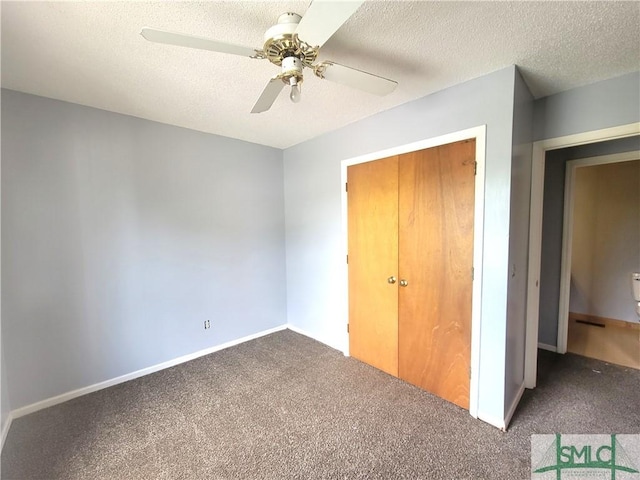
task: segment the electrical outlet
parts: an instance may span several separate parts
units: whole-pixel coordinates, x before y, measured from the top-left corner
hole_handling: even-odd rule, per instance
[[[210,324],[210,320],[205,320],[204,323],[204,329],[210,329],[211,325]]]

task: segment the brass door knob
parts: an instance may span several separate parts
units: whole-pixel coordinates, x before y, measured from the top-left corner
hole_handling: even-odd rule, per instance
[[[401,280],[400,281],[400,286],[404,287],[408,286],[408,281],[403,279]]]
[[[389,284],[395,284],[396,282],[396,277],[394,276],[390,276],[387,280]]]

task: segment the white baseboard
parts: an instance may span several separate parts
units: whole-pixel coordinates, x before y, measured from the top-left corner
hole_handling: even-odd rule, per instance
[[[555,346],[550,345],[542,343],[538,343],[538,348],[541,349],[553,352],[557,352],[557,347]]]
[[[317,340],[312,334],[307,331],[300,328],[291,324],[287,324],[287,328],[292,331],[310,338]]]
[[[479,412],[477,418],[501,430],[505,431],[506,427],[504,419],[501,419],[497,417],[492,417],[494,416],[484,414]]]
[[[343,348],[339,347],[335,342],[329,342],[324,339],[317,336],[305,330],[291,324],[287,324],[287,328],[292,331],[308,337],[336,350],[343,352]]]
[[[524,392],[525,388],[524,379],[514,399],[507,412],[504,419],[483,413],[479,411],[477,418],[503,431],[506,431],[508,426]]]
[[[266,330],[218,345],[186,355],[152,366],[127,374],[108,380],[84,387],[53,397],[16,409],[10,413],[13,419],[56,405],[81,396],[131,380],[165,369],[178,365],[212,353],[249,341],[279,331],[287,329],[287,325],[282,325],[277,327]]]
[[[13,416],[11,412],[8,415],[5,423],[2,427],[1,435],[0,452],[3,449],[5,442],[7,436],[13,419]]]
[[[510,407],[506,415],[504,422],[504,429],[507,429],[512,418],[518,405],[525,390],[525,386],[524,381],[520,386],[515,398]]]
[[[519,388],[515,398],[506,414],[504,419],[484,414],[479,411],[477,419],[478,418],[491,425],[498,428],[503,431],[506,431],[508,426],[515,411],[523,394],[525,389],[525,385],[523,381]]]

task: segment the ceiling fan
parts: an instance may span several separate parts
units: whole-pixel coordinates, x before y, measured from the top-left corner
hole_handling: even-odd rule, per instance
[[[251,113],[258,113],[268,111],[285,85],[291,86],[290,99],[295,103],[299,102],[301,97],[300,86],[303,81],[303,71],[305,67],[312,69],[315,75],[321,78],[378,95],[390,94],[397,87],[397,82],[369,73],[329,61],[314,63],[322,46],[355,12],[365,0],[347,1],[314,0],[303,17],[295,13],[283,13],[278,19],[277,24],[269,28],[264,35],[265,41],[262,49],[257,49],[200,37],[164,31],[145,27],[140,34],[149,41],[243,56],[255,59],[266,59],[281,68],[281,72],[270,80],[252,109]]]

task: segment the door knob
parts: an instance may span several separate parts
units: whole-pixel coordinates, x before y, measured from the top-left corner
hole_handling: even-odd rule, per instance
[[[394,284],[396,281],[396,277],[394,276],[390,276],[387,280],[389,284]]]
[[[403,279],[401,280],[400,281],[400,286],[404,287],[408,286],[408,281]]]

